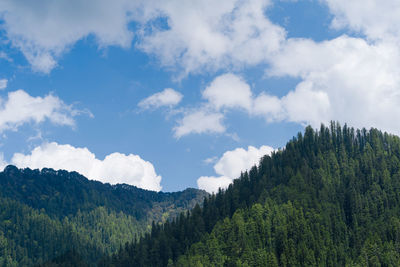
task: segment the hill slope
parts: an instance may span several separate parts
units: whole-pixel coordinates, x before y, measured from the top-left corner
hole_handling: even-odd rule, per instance
[[[0,264],[7,266],[27,266],[37,264],[72,251],[79,251],[80,257],[85,261],[94,263],[100,258],[115,252],[124,244],[133,240],[149,230],[152,222],[164,222],[184,211],[192,208],[208,194],[204,191],[192,189],[174,193],[153,192],[126,185],[111,185],[89,180],[75,172],[57,171],[50,169],[37,170],[19,169],[14,166],[7,166],[0,175]]]
[[[116,255],[100,263],[101,266],[400,266],[400,138],[375,130],[356,130],[332,122],[330,129],[322,125],[319,131],[315,131],[310,127],[306,128],[304,135],[300,134],[288,143],[284,149],[261,159],[260,165],[244,173],[228,189],[206,199],[202,208],[196,206],[191,212],[161,226],[155,226],[152,231],[139,241],[126,246]]]

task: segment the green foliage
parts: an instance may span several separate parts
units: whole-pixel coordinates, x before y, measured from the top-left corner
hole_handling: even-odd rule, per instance
[[[207,194],[203,191],[191,189],[175,193],[157,193],[126,185],[110,185],[88,180],[79,174],[45,169],[41,171],[28,169],[20,170],[13,166],[8,166],[0,175],[0,266],[32,266],[38,264],[45,266],[80,266],[93,265],[101,258],[116,252],[128,242],[132,242],[147,232],[152,221],[159,222],[166,222],[181,212],[191,208]]]
[[[0,266],[19,266],[39,264],[45,266],[262,266],[400,266],[400,138],[377,130],[355,130],[332,122],[329,128],[322,125],[318,132],[307,126],[305,132],[290,140],[285,148],[261,159],[260,164],[245,172],[226,189],[205,198],[201,207],[197,203],[206,193],[191,189],[177,193],[155,193],[124,185],[113,186],[89,181],[76,173],[48,170],[19,170],[9,165],[0,176]]]
[[[356,130],[333,122],[329,128],[322,125],[318,132],[307,126],[304,135],[300,134],[288,143],[284,149],[262,158],[259,165],[242,174],[229,188],[205,199],[202,209],[197,205],[190,213],[182,214],[174,220],[161,225],[154,225],[152,231],[139,240],[126,246],[112,257],[100,262],[99,266],[400,266],[400,138],[377,130]]]
[[[49,216],[60,218],[71,215],[75,215],[79,211],[84,212],[88,212],[100,206],[135,217],[138,220],[146,220],[150,225],[153,220],[159,221],[163,213],[168,212],[171,219],[183,211],[193,207],[208,194],[204,191],[193,189],[187,189],[181,192],[168,193],[149,191],[125,184],[112,185],[90,180],[75,172],[69,172],[61,170],[56,171],[52,169],[32,170],[28,168],[24,169],[17,169],[15,166],[9,165],[0,174],[0,196],[11,198],[38,210],[43,209]]]

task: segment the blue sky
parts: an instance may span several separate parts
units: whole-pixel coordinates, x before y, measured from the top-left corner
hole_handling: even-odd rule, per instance
[[[238,0],[210,1],[112,1],[53,1],[39,0],[34,6],[25,0],[3,0],[0,7],[0,168],[12,163],[20,167],[65,169],[78,171],[92,179],[113,183],[127,183],[151,190],[176,191],[190,187],[201,188],[211,192],[226,186],[244,170],[256,163],[261,156],[281,147],[308,124],[316,127],[333,119],[357,127],[375,127],[399,135],[400,126],[397,122],[400,115],[400,17],[400,4],[395,1],[360,1],[329,0],[279,1],[265,0],[243,1]]]

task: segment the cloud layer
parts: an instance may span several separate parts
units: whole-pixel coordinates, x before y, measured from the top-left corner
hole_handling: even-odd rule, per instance
[[[271,4],[271,0],[258,0],[242,1],[238,0],[206,1],[193,1],[189,2],[178,0],[169,1],[153,0],[142,1],[116,0],[111,2],[106,0],[61,0],[57,1],[39,0],[34,3],[26,0],[5,0],[0,2],[0,17],[4,22],[5,37],[10,40],[12,45],[22,52],[35,71],[49,73],[57,64],[57,60],[80,40],[90,37],[94,38],[100,48],[112,45],[129,48],[136,34],[136,46],[143,51],[156,56],[163,65],[179,69],[185,74],[207,70],[217,70],[224,67],[241,67],[247,65],[254,65],[264,61],[272,53],[278,50],[281,42],[285,39],[285,31],[280,27],[270,22],[265,16],[264,12]],[[135,27],[130,27],[130,23],[135,23]]]
[[[281,27],[274,24],[265,16],[265,11],[273,3],[269,0],[257,0],[243,1],[237,0],[207,1],[185,1],[176,0],[172,1],[148,1],[144,6],[142,21],[148,23],[153,21],[160,17],[166,18],[166,27],[153,27],[151,31],[143,31],[138,46],[147,53],[156,55],[164,65],[182,69],[186,73],[207,71],[214,71],[221,68],[251,66],[263,62],[273,53],[279,49],[281,43],[285,38],[285,31]]]
[[[223,189],[227,187],[232,183],[234,179],[239,178],[241,173],[249,169],[256,164],[258,164],[259,160],[265,155],[269,155],[275,150],[271,147],[267,146],[262,146],[258,148],[251,146],[249,146],[247,150],[242,148],[238,148],[234,150],[225,152],[221,158],[217,162],[214,166],[214,170],[218,176],[203,176],[197,179],[197,183],[198,187],[207,191],[208,192],[213,193],[217,192],[219,188]]]
[[[201,93],[203,101],[184,109],[173,130],[175,138],[180,138],[188,134],[223,133],[228,129],[224,123],[226,115],[234,109],[241,110],[251,116],[261,116],[268,122],[292,122],[317,126],[322,122],[338,120],[356,127],[376,127],[400,135],[400,126],[396,122],[400,116],[400,7],[399,1],[323,0],[333,15],[332,28],[343,29],[356,37],[345,35],[321,42],[300,38],[287,38],[284,28],[271,22],[266,15],[266,10],[272,6],[272,0],[251,0],[193,1],[189,2],[180,0],[164,1],[157,0],[139,1],[119,0],[57,1],[39,0],[34,3],[24,0],[5,0],[0,2],[0,16],[3,21],[2,28],[7,39],[24,54],[34,70],[49,73],[57,64],[57,60],[78,41],[90,37],[102,48],[112,45],[129,48],[135,35],[135,47],[153,56],[164,66],[183,74],[210,72],[226,73],[213,78]],[[16,128],[25,123],[40,123],[46,120],[63,125],[73,125],[76,111],[54,96],[34,97],[20,90],[8,93],[8,99],[0,99],[0,132]],[[265,77],[297,78],[301,81],[284,96],[271,95],[267,88],[253,88],[239,72],[249,67],[269,65]],[[180,102],[183,96],[172,89],[167,89],[141,101],[138,106],[143,109],[159,108],[163,106],[176,107]],[[201,177],[199,186],[205,187],[214,181],[214,190],[217,184],[225,187],[232,180],[231,176],[216,170],[221,177]],[[7,80],[0,80],[0,90],[7,86]],[[255,91],[264,90],[256,95]]]
[[[337,120],[355,127],[376,127],[400,135],[400,126],[394,122],[400,115],[400,53],[399,47],[391,43],[380,42],[376,44],[370,44],[363,39],[343,36],[329,41],[317,42],[305,39],[289,39],[281,51],[272,57],[270,67],[267,71],[267,75],[281,77],[287,76],[300,78],[301,82],[284,96],[280,97],[268,94],[267,88],[258,95],[254,94],[250,85],[240,76],[236,74],[229,73],[218,76],[210,83],[202,93],[205,102],[185,113],[175,129],[175,135],[179,137],[193,133],[225,133],[224,118],[233,109],[244,111],[250,116],[260,116],[265,118],[266,122],[293,122],[303,124],[310,124],[317,128],[321,122],[328,123],[332,120]],[[210,118],[218,118],[211,122]]]
[[[175,137],[180,137],[193,133],[224,133],[227,128],[224,124],[225,115],[234,108],[246,112],[251,116],[263,116],[267,122],[292,122],[317,126],[322,122],[326,123],[334,119],[357,127],[377,127],[400,135],[400,126],[394,123],[400,115],[400,20],[398,14],[400,10],[400,4],[395,1],[360,1],[327,0],[320,2],[326,4],[333,15],[332,26],[337,29],[348,29],[350,34],[357,33],[357,37],[342,35],[330,40],[316,42],[310,39],[296,38],[287,38],[283,28],[272,24],[263,12],[271,6],[270,1],[222,1],[211,11],[207,1],[201,3],[184,5],[179,1],[171,1],[160,5],[158,9],[154,9],[154,3],[145,6],[142,21],[147,23],[160,16],[165,16],[167,27],[156,27],[151,31],[142,31],[139,46],[148,53],[155,54],[165,65],[177,67],[181,66],[187,73],[199,70],[214,70],[219,69],[239,71],[244,67],[265,63],[270,66],[266,70],[266,79],[273,76],[283,78],[290,77],[299,78],[300,82],[285,95],[280,97],[268,93],[268,88],[257,88],[265,91],[257,95],[241,75],[228,73],[215,77],[202,93],[204,101],[195,108],[186,109],[174,130]]]
[[[117,45],[123,47],[129,47],[134,34],[128,30],[129,17],[128,13],[131,8],[128,1],[122,0],[117,0],[110,2],[106,0],[91,0],[87,1],[73,0],[50,1],[46,0],[40,0],[33,2],[25,0],[5,0],[0,2],[0,16],[4,21],[3,27],[7,37],[11,42],[13,46],[19,49],[25,56],[34,70],[46,73],[49,73],[57,64],[57,60],[63,53],[74,45],[78,41],[89,36],[93,36],[100,47],[111,45]]]
[[[393,0],[380,1],[378,0],[354,0],[350,1],[342,0],[323,0],[328,6],[335,17],[332,22],[332,26],[336,28],[348,28],[357,32],[365,34],[369,38],[373,40],[386,40],[395,39],[399,40],[400,36],[400,18],[398,15],[400,11],[400,2]]]
[[[131,154],[127,155],[119,153],[113,153],[108,155],[102,160],[98,159],[95,155],[86,148],[77,148],[70,145],[61,145],[54,142],[43,144],[33,149],[30,154],[15,153],[11,160],[11,164],[13,164],[20,168],[28,167],[31,168],[45,168],[62,169],[70,171],[76,171],[90,179],[101,181],[101,182],[114,184],[119,183],[124,183],[136,186],[145,189],[157,191],[161,191],[161,176],[157,175],[153,165],[149,162],[142,159],[137,155]],[[0,156],[0,165],[5,162]]]
[[[55,124],[61,125],[74,126],[75,122],[73,118],[81,112],[64,103],[62,100],[55,96],[50,94],[44,97],[34,97],[22,90],[19,90],[8,93],[8,99],[0,98],[0,132],[7,130],[15,130],[24,123],[34,123],[38,124],[47,120]]]
[[[335,39],[319,43],[308,40],[296,39],[290,40],[280,54],[275,55],[269,75],[298,77],[302,79],[295,89],[279,100],[281,116],[275,120],[282,119],[295,122],[310,123],[315,126],[321,123],[331,120],[338,120],[342,122],[346,122],[355,127],[377,127],[396,134],[400,134],[400,126],[393,122],[400,116],[400,60],[399,47],[390,43],[381,42],[376,44],[370,44],[362,39],[342,36]]]

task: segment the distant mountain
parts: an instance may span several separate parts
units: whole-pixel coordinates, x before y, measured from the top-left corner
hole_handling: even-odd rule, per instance
[[[58,171],[50,169],[34,170],[28,169],[19,169],[9,164],[0,175],[0,266],[28,266],[42,263],[54,258],[63,259],[63,255],[72,251],[84,262],[95,262],[100,258],[115,252],[127,242],[131,242],[150,230],[152,222],[159,223],[168,221],[181,213],[194,207],[197,203],[201,203],[204,197],[208,195],[205,191],[194,189],[187,189],[181,192],[168,193],[149,191],[125,184],[111,185],[89,180],[76,172]]]
[[[260,164],[245,172],[226,189],[205,199],[203,207],[196,206],[191,212],[163,225],[154,225],[150,233],[126,246],[115,255],[101,261],[100,266],[260,266],[400,266],[400,138],[374,129],[369,130],[364,129],[358,130],[333,123],[328,127],[322,126],[318,132],[307,126],[304,134],[299,133],[297,137],[288,142],[285,148],[261,159]]]

